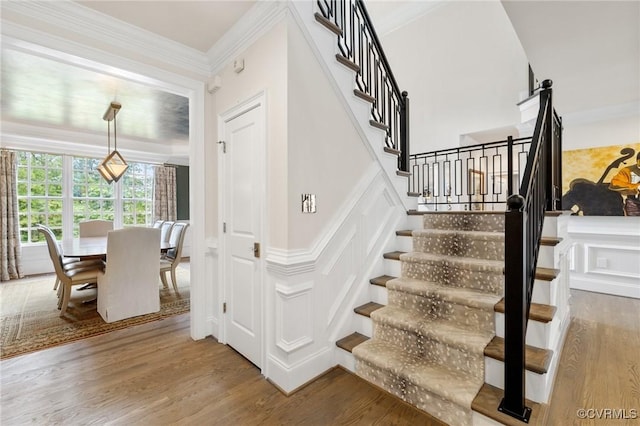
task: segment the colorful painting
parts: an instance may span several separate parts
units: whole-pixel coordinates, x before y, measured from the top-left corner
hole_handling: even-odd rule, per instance
[[[640,200],[638,196],[638,187],[640,183],[640,143],[621,146],[620,145],[567,151],[563,152],[562,166],[563,188],[562,206],[564,210],[571,210],[577,215],[602,216],[640,216]]]

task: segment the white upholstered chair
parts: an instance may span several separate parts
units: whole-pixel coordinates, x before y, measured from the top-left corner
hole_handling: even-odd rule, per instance
[[[160,229],[145,227],[131,227],[109,232],[107,243],[107,260],[104,273],[98,276],[98,311],[102,318],[108,323],[123,319],[160,311],[160,301],[157,272],[159,267]]]
[[[161,228],[161,227],[164,222],[163,220],[158,220],[154,222],[152,226],[154,228]]]
[[[87,220],[79,223],[79,237],[100,237],[107,236],[108,232],[114,229],[113,221],[101,220]]]
[[[177,293],[177,288],[176,269],[180,262],[182,255],[182,251],[186,230],[189,224],[180,222],[174,224],[171,231],[169,242],[172,243],[173,248],[169,249],[164,257],[160,261],[160,276],[164,287],[169,287],[166,278],[166,273],[170,271],[173,288]]]
[[[173,221],[164,221],[160,227],[161,231],[161,241],[169,241],[170,235],[175,222]]]
[[[70,299],[71,291],[72,286],[84,284],[96,284],[103,265],[101,261],[90,260],[74,262],[64,265],[55,236],[51,230],[44,226],[38,226],[38,230],[45,236],[47,243],[49,254],[53,264],[59,285],[58,294],[58,307],[61,311],[60,316],[64,316]]]

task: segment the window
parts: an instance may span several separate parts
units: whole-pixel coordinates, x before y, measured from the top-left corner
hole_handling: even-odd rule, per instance
[[[79,234],[79,221],[95,219],[115,220],[114,193],[114,186],[107,183],[96,169],[101,160],[97,159],[89,158],[74,157],[72,162],[73,172],[73,235],[77,237]]]
[[[63,156],[31,152],[18,152],[17,183],[17,192],[19,216],[20,223],[19,227],[21,243],[30,243],[44,241],[44,236],[37,231],[36,226],[40,223],[51,228],[58,239],[62,238],[63,220]]]
[[[142,226],[148,226],[152,225],[154,177],[152,165],[140,163],[129,163],[129,168],[122,179],[122,212],[123,210],[122,222],[124,226],[129,226],[133,225]]]
[[[44,238],[35,228],[39,223],[50,227],[59,241],[65,232],[78,237],[80,221],[92,219],[114,220],[116,226],[150,226],[152,222],[153,208],[154,165],[142,163],[129,163],[130,167],[119,182],[110,184],[104,180],[96,169],[101,159],[48,154],[35,152],[18,151],[17,181],[21,243],[35,243],[44,242]]]

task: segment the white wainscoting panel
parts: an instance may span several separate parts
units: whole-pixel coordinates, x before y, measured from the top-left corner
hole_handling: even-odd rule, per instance
[[[571,216],[569,224],[569,235],[572,245],[570,263],[571,267],[570,278],[570,288],[636,298],[640,298],[640,217],[581,217]]]

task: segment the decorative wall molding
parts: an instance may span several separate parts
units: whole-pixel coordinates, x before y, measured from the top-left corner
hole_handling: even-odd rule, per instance
[[[320,238],[308,249],[285,250],[277,248],[267,248],[265,258],[267,271],[284,276],[292,276],[307,272],[313,272],[316,267],[316,261],[320,257],[335,234],[351,212],[360,199],[365,195],[376,178],[381,172],[377,164],[372,163],[359,182],[354,188],[344,206],[340,209],[340,213],[330,222],[326,230],[320,233]]]
[[[156,34],[127,23],[69,0],[59,0],[54,2],[8,1],[2,1],[2,9],[31,18],[68,31],[72,31],[85,38],[93,39],[108,43],[117,49],[132,52],[138,55],[154,59],[203,76],[207,76],[211,73],[208,57],[202,52]]]
[[[640,298],[640,268],[637,261],[640,254],[640,217],[588,217],[570,216],[568,234],[572,246],[570,252],[570,285],[572,289],[577,289],[635,298]]]
[[[275,288],[277,296],[275,309],[276,313],[276,346],[288,353],[293,352],[313,342],[312,300],[311,293],[314,287],[313,280],[290,287],[282,284],[276,284]],[[298,320],[294,325],[285,320],[285,310],[294,310],[299,313],[296,317]]]

